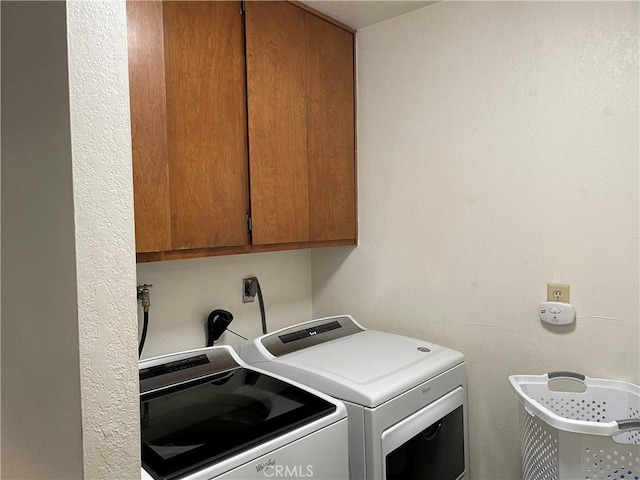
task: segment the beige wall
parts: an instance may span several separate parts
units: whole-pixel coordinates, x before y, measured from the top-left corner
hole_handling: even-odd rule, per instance
[[[84,461],[84,478],[135,478],[140,476],[139,401],[137,358],[137,333],[135,289],[135,258],[127,51],[126,4],[124,0],[67,0],[69,67],[69,86],[73,171],[75,234],[78,295],[77,302],[79,331]]]
[[[269,332],[298,322],[311,319],[311,284],[310,253],[307,249],[288,252],[278,252],[137,264],[138,283],[150,283],[154,285],[151,291],[150,323],[143,353],[143,358],[206,346],[205,320],[213,309],[226,309],[235,316],[229,329],[248,338],[262,335],[260,313],[257,297],[253,303],[243,304],[241,300],[242,278],[257,276],[263,292]],[[217,343],[238,347],[243,340],[227,331]],[[142,319],[142,308],[138,308],[139,318]]]
[[[3,478],[55,479],[96,478],[135,478],[140,476],[135,299],[135,268],[130,133],[127,73],[125,0],[90,2],[71,0],[64,2],[2,2],[2,306],[2,456]]]
[[[83,475],[78,332],[70,127],[67,65],[65,4],[61,2],[2,2],[2,283],[2,478],[79,478]]]
[[[520,460],[516,402],[507,385],[507,375],[570,369],[592,376],[639,381],[639,210],[638,3],[612,2],[442,2],[358,32],[358,110],[360,246],[312,252],[314,317],[348,311],[366,326],[426,339],[464,351],[468,362],[471,471],[472,479],[520,479]],[[569,282],[578,318],[573,328],[544,327],[537,318],[537,306],[546,296],[547,281]]]

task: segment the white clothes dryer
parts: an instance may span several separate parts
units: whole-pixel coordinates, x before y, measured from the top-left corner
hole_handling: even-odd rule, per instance
[[[318,319],[282,329],[242,344],[239,355],[248,363],[307,385],[344,402],[349,416],[349,449],[350,479],[410,480],[417,479],[460,480],[468,477],[468,439],[465,362],[462,353],[418,339],[365,329],[349,315]]]
[[[142,478],[159,480],[305,478],[344,480],[348,475],[347,432],[347,412],[342,403],[298,383],[260,369],[247,366],[230,347],[210,347],[144,360],[139,363],[142,454]]]

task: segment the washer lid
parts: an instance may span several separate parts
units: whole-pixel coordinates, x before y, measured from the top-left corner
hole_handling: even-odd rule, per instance
[[[336,412],[336,405],[308,391],[265,373],[236,364],[235,368],[228,369],[233,358],[230,351],[215,347],[167,358],[160,364],[155,361],[145,363],[139,371],[145,383],[157,378],[156,385],[165,377],[179,383],[165,382],[164,386],[143,392],[140,398],[141,418],[142,462],[145,469],[155,479],[172,479],[220,461],[261,444],[275,439],[302,426]],[[209,374],[203,375],[203,368],[209,368]]]
[[[298,381],[339,399],[370,407],[375,407],[457,365],[465,361],[462,353],[434,344],[416,339],[373,330],[366,330],[354,334],[302,349],[276,358],[266,355],[258,362],[259,366]],[[259,339],[255,339],[254,345],[258,346]],[[263,347],[256,349],[266,353]],[[255,351],[251,361],[255,361]]]

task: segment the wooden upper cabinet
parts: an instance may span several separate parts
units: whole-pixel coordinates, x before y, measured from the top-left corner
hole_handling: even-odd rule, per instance
[[[355,183],[354,78],[353,34],[290,3],[279,1],[259,1],[246,4],[246,35],[249,124],[251,201],[254,245],[313,241],[356,240]]]
[[[127,3],[136,240],[139,261],[320,246],[356,244],[355,114],[354,95],[354,32],[303,5],[282,1],[247,1],[242,15],[239,1],[148,1],[132,0]],[[252,231],[247,230],[247,215],[251,216]]]
[[[246,28],[247,80],[249,115],[250,172],[252,227],[252,241],[254,245],[280,243],[305,242],[309,240],[309,216],[307,146],[306,75],[305,50],[305,12],[292,4],[280,1],[255,1],[246,3]]]
[[[249,210],[247,152],[245,73],[243,23],[238,2],[206,1],[184,1],[180,2],[164,2],[164,35],[167,111],[167,136],[171,195],[172,249],[186,249],[244,245],[249,242],[245,219]]]
[[[130,95],[134,193],[136,244],[136,252],[151,252],[171,249],[171,220],[167,149],[163,30],[162,2],[127,1]]]
[[[198,1],[129,1],[127,5],[129,37],[130,84],[137,252],[150,252],[247,245],[249,241],[246,219],[249,209],[245,68],[243,20],[239,2]]]
[[[314,15],[306,14],[306,42],[308,154],[309,182],[310,241],[356,239],[356,191],[355,158],[354,69],[354,35]]]

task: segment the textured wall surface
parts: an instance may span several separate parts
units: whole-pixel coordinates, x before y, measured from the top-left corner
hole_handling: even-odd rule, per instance
[[[312,252],[314,316],[350,311],[364,325],[430,340],[465,352],[468,361],[471,479],[521,479],[517,406],[508,386],[507,375],[564,369],[579,371],[591,376],[639,381],[639,211],[638,2],[443,2],[362,30],[358,34],[358,94],[360,246]],[[546,296],[547,281],[569,282],[578,319],[572,328],[544,327],[537,318],[537,306]]]
[[[57,479],[81,478],[83,474],[78,335],[72,178],[69,118],[65,4],[61,2],[2,2],[1,50],[2,72],[1,144],[2,166],[2,445],[2,478]]]
[[[67,5],[72,149],[75,209],[81,382],[84,455],[84,473],[86,478],[136,478],[140,476],[139,439],[139,408],[137,372],[134,233],[126,33],[125,0],[92,1],[68,0]]]
[[[209,313],[215,309],[226,309],[235,316],[229,328],[235,332],[246,337],[254,337],[262,334],[258,298],[252,303],[243,304],[241,300],[242,278],[257,276],[262,288],[269,332],[311,318],[311,285],[310,252],[305,250],[286,252],[277,252],[138,264],[138,283],[150,283],[154,285],[151,291],[150,323],[143,353],[143,358],[206,346],[206,339],[204,325]],[[228,332],[219,339],[219,344],[228,344],[237,348],[243,340]],[[142,307],[137,310],[141,321]]]

